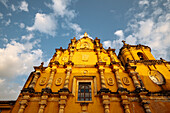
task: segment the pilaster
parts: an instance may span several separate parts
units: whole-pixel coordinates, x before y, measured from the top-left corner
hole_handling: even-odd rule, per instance
[[[119,71],[119,69],[114,69],[113,67],[113,70],[115,74],[116,81],[117,83],[118,89],[124,89],[122,82],[120,78]]]
[[[145,89],[144,83],[143,82],[138,72],[137,71],[136,77],[137,75],[137,78],[139,81],[142,89]]]
[[[104,67],[99,67],[99,71],[101,83],[101,89],[105,89],[106,87],[106,85],[104,75],[104,69],[105,71]]]
[[[130,71],[129,74],[129,75],[132,79],[135,87],[138,91],[139,88],[140,90],[141,88],[139,81],[138,81],[136,76],[137,74],[138,73],[134,71]]]
[[[66,76],[64,84],[64,87],[62,88],[68,89],[70,76],[71,74],[72,69],[71,66],[68,66],[66,69]]]
[[[34,89],[35,86],[39,77],[40,77],[40,73],[41,72],[37,71],[34,73],[34,77],[30,85],[29,84],[29,88]]]
[[[48,81],[47,84],[46,88],[51,89],[53,81],[53,79],[55,75],[57,67],[54,62],[52,65],[50,76]]]
[[[28,105],[28,100],[29,102],[30,96],[27,94],[23,95],[23,96],[20,102],[18,103],[20,103],[20,107],[18,111],[18,113],[24,113],[24,111],[27,105]]]
[[[38,113],[44,113],[44,110],[47,104],[48,95],[46,94],[47,95],[42,95],[41,98],[41,102],[40,100],[39,104],[40,105]]]
[[[121,103],[124,109],[124,112],[126,113],[130,113],[129,103],[130,105],[130,103],[128,99],[128,95],[127,97],[128,93],[126,92],[119,92],[119,93],[121,97]]]
[[[140,92],[139,94],[141,101],[141,103],[146,113],[151,113],[150,107],[149,106],[150,102],[148,101],[147,96],[146,97],[147,92]]]
[[[60,93],[59,91],[60,96],[59,103],[59,113],[64,113],[64,109],[66,105],[67,101],[67,97],[69,93],[68,91],[64,92],[65,91],[61,91]]]
[[[104,113],[110,113],[110,98],[108,93],[101,93],[103,102],[104,109]]]

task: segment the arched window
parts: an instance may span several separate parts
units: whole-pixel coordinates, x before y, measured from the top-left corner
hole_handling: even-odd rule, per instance
[[[137,54],[141,61],[142,60],[146,60],[143,54],[144,53],[138,52]]]
[[[91,97],[91,83],[89,82],[79,82],[78,95],[78,101],[91,101],[92,100]]]

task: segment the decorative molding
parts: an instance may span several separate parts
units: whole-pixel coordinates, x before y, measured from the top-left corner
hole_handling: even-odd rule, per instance
[[[129,81],[128,77],[123,77],[122,80],[125,85],[129,86],[130,85],[130,81]]]
[[[143,63],[145,65],[154,65],[158,64],[158,65],[163,63],[167,63],[161,60],[129,60],[126,62],[131,63],[135,63],[135,64],[139,63]]]
[[[114,81],[112,77],[108,77],[110,78],[107,78],[107,81],[108,85],[113,86],[114,85]]]
[[[44,77],[40,78],[39,86],[40,84],[42,86],[46,84],[47,80],[47,78],[45,77]]]
[[[88,62],[89,58],[89,55],[85,54],[82,54],[82,61],[87,62]]]
[[[158,85],[164,85],[165,83],[165,78],[164,77],[159,71],[155,70],[152,70],[148,72],[149,77],[152,81],[153,82]]]
[[[59,86],[60,85],[62,84],[62,78],[60,77],[56,79],[55,85]]]

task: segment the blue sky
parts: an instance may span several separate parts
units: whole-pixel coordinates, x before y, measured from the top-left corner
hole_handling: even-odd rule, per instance
[[[93,39],[96,37],[100,38],[102,43],[105,48],[111,47],[116,49],[116,54],[122,45],[122,40],[126,40],[127,43],[132,44],[141,44],[151,46],[153,55],[158,59],[161,57],[166,60],[170,60],[170,54],[169,56],[170,48],[170,0],[99,0],[0,0],[0,91],[0,100],[11,99],[16,99],[19,92],[33,68],[33,66],[38,65],[43,61],[47,65],[50,58],[54,55],[55,49],[60,47],[67,48],[71,38],[75,37],[79,40],[86,31]]]

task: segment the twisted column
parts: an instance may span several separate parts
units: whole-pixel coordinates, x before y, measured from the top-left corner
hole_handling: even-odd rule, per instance
[[[139,81],[142,88],[146,88],[144,86],[144,84],[138,72],[137,74],[136,74]]]
[[[51,73],[48,81],[47,84],[46,88],[47,88],[51,89],[54,76],[56,72],[56,66],[53,66],[51,70]]]
[[[69,80],[72,69],[70,68],[66,68],[66,75],[65,82],[63,88],[69,89],[68,88],[69,84]]]
[[[106,85],[104,75],[104,68],[99,68],[99,71],[101,83],[101,88],[106,88]]]
[[[35,72],[34,75],[34,77],[30,85],[29,84],[29,88],[33,88],[33,90],[35,86],[39,77],[40,77],[40,72]]]
[[[114,66],[117,68],[115,69],[113,64],[112,65],[114,74],[115,72],[115,76],[117,83],[118,89],[123,89],[124,88],[119,75],[119,70],[117,66]],[[108,52],[110,56],[112,62],[115,62],[113,51],[109,48],[109,52]]]
[[[136,77],[137,72],[130,72],[129,76],[130,75],[131,76],[136,89],[137,89],[141,88],[140,84]]]
[[[116,81],[117,81],[118,89],[123,89],[124,88],[119,75],[119,69],[114,69]]]

